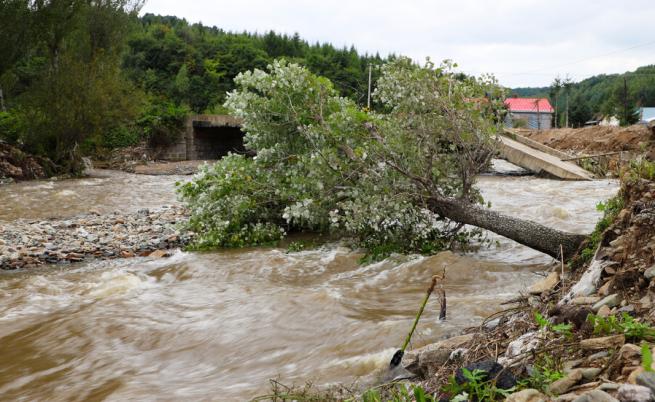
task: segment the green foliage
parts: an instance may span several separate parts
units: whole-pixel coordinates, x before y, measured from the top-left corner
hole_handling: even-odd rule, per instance
[[[634,317],[624,312],[621,316],[611,315],[605,318],[592,314],[588,315],[588,320],[594,328],[594,334],[603,335],[624,334],[629,339],[642,340],[655,340],[655,328],[646,323],[639,322]]]
[[[650,345],[644,342],[641,347],[642,365],[645,371],[649,372],[653,372],[654,371],[652,366],[653,364],[653,357],[652,352],[650,348]]]
[[[121,58],[133,18],[139,5],[127,0],[115,0],[103,2],[90,2],[79,0],[70,0],[39,2],[11,0],[8,8],[2,6],[0,12],[3,16],[10,10],[6,26],[4,21],[1,39],[7,36],[17,40],[8,42],[2,41],[2,62],[0,68],[0,83],[3,87],[7,105],[11,113],[21,117],[17,132],[13,134],[15,141],[21,143],[26,151],[46,155],[65,170],[75,173],[81,166],[78,147],[88,140],[100,144],[104,135],[132,122],[139,109],[141,97],[121,70]]]
[[[560,364],[552,357],[548,355],[542,355],[534,364],[530,373],[530,376],[519,382],[519,388],[532,388],[544,392],[548,392],[548,387],[551,383],[564,377],[564,373],[562,372]]]
[[[630,164],[627,172],[625,173],[624,178],[629,181],[633,182],[639,179],[655,180],[655,163],[643,158],[638,158],[630,161]]]
[[[116,148],[120,148],[134,145],[138,144],[141,139],[141,136],[139,132],[135,127],[129,126],[121,125],[109,131],[103,138],[103,146],[111,149]]]
[[[21,123],[18,116],[14,113],[10,112],[4,112],[0,111],[0,139],[7,142],[11,144],[16,144],[20,136],[21,128]]]
[[[287,249],[287,253],[299,252],[310,249],[317,248],[319,244],[316,240],[300,240],[296,241],[293,241],[288,244]]]
[[[581,252],[579,258],[573,260],[570,265],[574,268],[577,268],[591,261],[596,250],[600,242],[603,233],[614,221],[619,212],[621,211],[624,205],[623,195],[619,194],[605,202],[600,202],[596,207],[597,210],[603,212],[603,216],[597,223],[594,230],[589,237],[586,246]]]
[[[275,190],[276,183],[270,181],[253,159],[249,159],[241,155],[231,154],[212,166],[204,165],[193,181],[178,186],[178,191],[191,208],[192,214],[188,224],[191,229],[200,234],[193,248],[202,249],[217,247],[242,247],[256,245],[270,244],[281,239],[285,232],[281,225],[282,206]]]
[[[370,389],[363,393],[361,397],[361,402],[434,402],[437,400],[435,396],[427,394],[422,387],[415,385],[408,385],[400,383],[384,389],[382,393],[379,389]]]
[[[462,230],[462,225],[448,221],[426,207],[428,197],[453,197],[471,203],[482,203],[482,198],[473,183],[492,153],[492,134],[496,127],[488,107],[471,102],[469,98],[493,93],[494,83],[488,80],[475,80],[454,75],[450,63],[435,69],[431,63],[422,68],[404,58],[383,67],[375,96],[386,109],[386,113],[365,113],[351,100],[340,96],[330,81],[298,65],[276,60],[266,71],[256,70],[240,74],[235,80],[238,89],[229,94],[225,105],[234,116],[242,119],[246,146],[257,154],[256,158],[228,157],[200,173],[192,183],[182,187],[181,194],[193,212],[192,227],[199,232],[212,234],[201,237],[202,246],[236,246],[239,242],[225,241],[244,226],[254,225],[277,238],[290,231],[334,232],[352,239],[354,244],[372,251],[376,258],[398,251],[432,253],[458,242],[464,242],[481,232]],[[435,186],[428,192],[412,178],[421,175]],[[375,126],[375,136],[368,131]]]
[[[567,338],[572,338],[573,335],[572,332],[573,325],[569,323],[552,324],[542,315],[538,312],[534,313],[535,320],[539,326],[540,329],[546,329],[551,331],[557,334],[565,336]]]
[[[155,147],[164,147],[175,143],[181,138],[184,128],[185,120],[190,111],[184,106],[178,106],[169,101],[161,100],[152,100],[148,107],[136,121],[137,126],[141,129],[143,138],[147,140],[150,146]]]
[[[517,118],[512,120],[512,124],[513,128],[528,128],[528,121],[525,119]]]
[[[494,379],[487,379],[487,373],[482,370],[476,370],[470,371],[463,367],[462,372],[466,380],[462,385],[456,381],[455,376],[451,376],[447,385],[444,386],[443,391],[451,396],[451,401],[493,401],[505,398],[516,390],[516,388],[505,389],[497,388]]]
[[[366,100],[369,62],[378,66],[385,61],[378,55],[361,55],[353,48],[338,49],[329,44],[309,44],[296,34],[291,36],[270,31],[264,34],[238,33],[227,32],[219,28],[187,23],[184,19],[147,14],[139,19],[140,27],[129,39],[129,49],[124,60],[125,67],[134,82],[147,91],[178,104],[186,104],[196,113],[216,109],[226,100],[226,93],[236,88],[234,80],[239,73],[257,68],[262,70],[275,59],[283,58],[304,65],[312,72],[330,79],[340,95],[349,97],[362,105]],[[374,80],[379,76],[379,69],[373,69]]]

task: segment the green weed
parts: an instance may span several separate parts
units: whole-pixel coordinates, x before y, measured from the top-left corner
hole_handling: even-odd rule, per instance
[[[619,317],[612,315],[606,317],[602,317],[592,314],[589,315],[587,319],[592,325],[594,329],[594,334],[601,335],[624,334],[628,339],[647,340],[655,340],[655,329],[646,323],[639,322],[627,313],[624,313]]]
[[[476,370],[470,371],[463,367],[462,371],[466,381],[462,385],[456,381],[455,376],[451,376],[447,385],[443,386],[443,391],[452,396],[451,401],[467,401],[471,400],[478,401],[491,401],[505,398],[510,394],[516,390],[516,386],[509,389],[503,389],[496,387],[494,379],[487,379],[487,373],[482,370]]]

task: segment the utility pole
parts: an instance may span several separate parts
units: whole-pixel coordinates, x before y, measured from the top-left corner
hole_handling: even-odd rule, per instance
[[[369,66],[368,77],[368,90],[367,105],[367,109],[370,110],[371,106],[370,104],[371,100],[371,86],[372,68],[372,64],[369,63],[368,68]]]
[[[627,102],[628,104],[627,82],[627,79],[625,76],[623,77],[624,85],[623,104],[624,124],[627,125],[629,120],[628,115],[628,107]]]
[[[569,126],[569,96],[567,93],[566,102],[566,118],[565,125],[567,129]]]

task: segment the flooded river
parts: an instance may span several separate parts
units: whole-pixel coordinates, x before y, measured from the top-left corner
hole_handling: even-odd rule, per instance
[[[309,380],[319,384],[348,381],[370,375],[375,369],[387,365],[393,351],[401,345],[431,276],[447,267],[448,321],[439,324],[437,302],[431,301],[418,328],[412,347],[418,347],[476,323],[500,308],[500,304],[539,278],[536,274],[553,259],[492,234],[493,246],[464,256],[446,253],[430,257],[393,257],[374,265],[358,266],[359,255],[334,243],[317,250],[287,254],[284,249],[269,248],[203,253],[176,252],[170,259],[152,260],[140,258],[46,267],[22,272],[0,272],[0,399],[34,401],[101,401],[245,400],[267,391],[270,377],[289,384]],[[33,182],[0,187],[0,220],[63,217],[90,211],[132,210],[176,203],[173,186],[178,176],[140,176],[114,172],[101,172],[94,178],[56,182]],[[529,177],[481,176],[480,187],[495,209],[570,231],[589,233],[599,215],[594,205],[616,193],[616,181],[565,182]]]

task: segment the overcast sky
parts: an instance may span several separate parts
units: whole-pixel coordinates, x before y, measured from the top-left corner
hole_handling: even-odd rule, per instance
[[[655,0],[538,0],[443,0],[367,1],[231,0],[148,0],[142,11],[185,18],[190,22],[199,22],[232,31],[265,32],[271,30],[292,34],[297,31],[305,40],[329,42],[337,46],[353,45],[361,52],[408,55],[418,61],[430,56],[435,62],[448,58],[457,62],[463,71],[474,74],[485,72],[496,74],[502,84],[510,87],[525,86],[546,86],[558,75],[564,77],[568,75],[576,81],[601,73],[617,73],[632,70],[639,66],[655,63]]]

